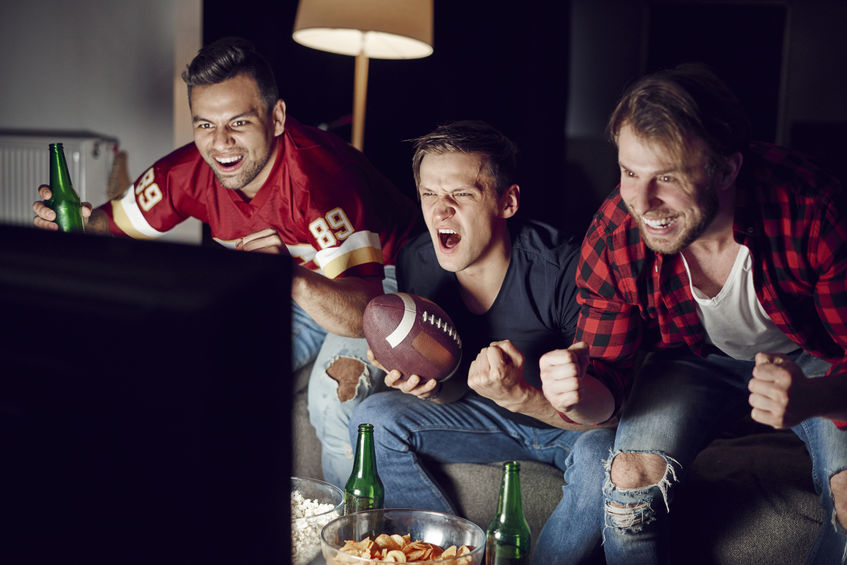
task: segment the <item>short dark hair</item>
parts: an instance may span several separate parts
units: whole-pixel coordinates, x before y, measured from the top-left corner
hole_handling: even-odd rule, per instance
[[[412,140],[415,150],[412,161],[413,172],[416,185],[420,185],[420,166],[424,157],[429,154],[440,154],[457,152],[468,153],[476,153],[482,156],[484,169],[494,183],[494,187],[498,195],[502,195],[507,188],[515,183],[517,164],[517,148],[512,141],[492,126],[482,121],[466,120],[440,125],[430,133]]]
[[[610,137],[615,144],[624,125],[629,125],[639,135],[659,142],[681,156],[691,143],[698,140],[705,144],[708,152],[709,173],[722,168],[727,158],[734,153],[743,151],[749,146],[751,131],[750,122],[739,100],[726,84],[710,69],[704,65],[696,63],[686,63],[673,68],[660,71],[642,77],[628,88],[610,117],[607,128]]]
[[[181,76],[188,87],[189,102],[192,87],[214,85],[242,74],[252,77],[256,82],[267,111],[271,111],[279,98],[278,88],[270,65],[250,41],[237,37],[226,37],[217,40],[201,48]]]

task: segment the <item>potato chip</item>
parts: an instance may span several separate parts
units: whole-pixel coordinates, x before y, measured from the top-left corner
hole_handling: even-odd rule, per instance
[[[457,556],[458,550],[457,546],[452,545],[445,549],[441,555],[441,558],[444,559],[452,558]]]
[[[381,560],[389,562],[406,563],[407,562],[407,558],[404,552],[398,549],[394,549],[387,552]]]
[[[404,541],[402,537],[397,535],[393,536],[386,534],[380,534],[374,539],[374,543],[381,549],[394,550],[399,550],[404,546]]]
[[[411,541],[411,535],[387,534],[378,534],[372,541],[369,536],[360,541],[346,540],[344,544],[339,551],[347,555],[371,560],[398,563],[406,563],[447,559],[459,557],[469,554],[473,548],[463,545],[459,547],[453,545],[445,549],[438,545],[425,542],[421,540]],[[456,565],[467,565],[471,564],[471,557],[456,560]]]

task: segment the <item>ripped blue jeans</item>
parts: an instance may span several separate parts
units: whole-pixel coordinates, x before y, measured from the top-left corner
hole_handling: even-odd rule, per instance
[[[353,448],[349,441],[348,425],[353,409],[363,400],[375,392],[385,390],[384,372],[368,362],[366,354],[368,347],[364,338],[349,338],[327,333],[313,366],[308,385],[307,402],[310,421],[315,429],[321,445],[321,459],[324,480],[343,489],[352,469]],[[355,377],[339,381],[330,376],[331,368],[338,360],[350,362],[357,368]],[[394,266],[385,266],[384,293],[397,292],[397,286]]]
[[[649,355],[637,377],[617,430],[613,455],[608,462],[603,490],[605,513],[603,533],[605,555],[608,564],[655,564],[671,562],[669,520],[674,490],[697,455],[730,424],[749,412],[747,383],[752,376],[753,362],[736,360],[719,354],[711,354],[703,358],[686,351],[673,350]],[[812,460],[813,480],[828,519],[823,523],[806,562],[810,564],[829,564],[844,563],[847,549],[847,533],[836,520],[829,479],[832,475],[847,468],[847,432],[840,431],[830,420],[813,417],[792,429],[805,444]],[[625,489],[616,487],[611,481],[610,472],[614,457],[621,453],[651,453],[661,456],[666,466],[663,478],[656,484],[640,488]],[[830,364],[803,352],[798,352],[791,356],[809,378],[824,376]]]

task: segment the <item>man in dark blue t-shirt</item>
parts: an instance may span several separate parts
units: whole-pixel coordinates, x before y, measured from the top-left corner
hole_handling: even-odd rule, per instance
[[[377,463],[385,488],[385,507],[407,507],[456,513],[447,495],[427,471],[422,461],[485,463],[514,459],[538,461],[554,465],[566,474],[562,500],[540,534],[533,557],[533,563],[584,563],[599,547],[601,533],[603,465],[613,439],[612,429],[568,424],[545,397],[542,388],[590,406],[596,386],[591,377],[578,380],[558,367],[580,361],[580,350],[566,350],[572,343],[577,317],[575,271],[580,243],[543,224],[512,219],[519,207],[521,189],[514,181],[516,162],[514,145],[498,131],[481,122],[459,122],[443,126],[416,140],[413,170],[428,232],[406,244],[401,251],[397,266],[398,289],[430,298],[449,313],[463,341],[464,357],[459,371],[441,384],[389,369],[384,384],[397,390],[372,394],[354,409],[349,425],[352,440],[359,422],[373,423]],[[592,423],[590,413],[580,420]]]

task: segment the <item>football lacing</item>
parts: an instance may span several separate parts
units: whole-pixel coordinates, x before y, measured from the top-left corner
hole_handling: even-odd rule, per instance
[[[426,311],[423,311],[422,318],[424,322],[434,325],[445,333],[454,340],[461,349],[461,340],[457,331],[446,322],[439,317]]]

